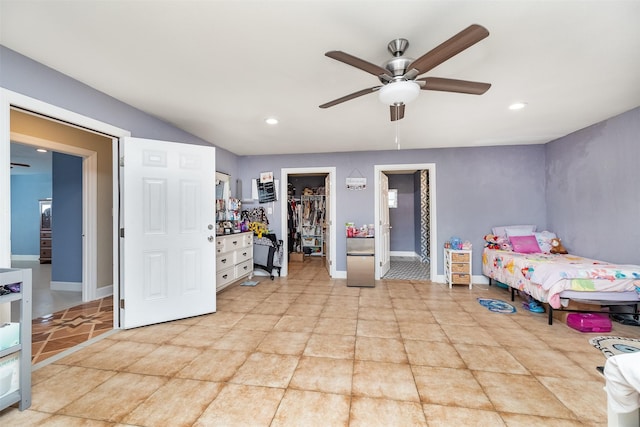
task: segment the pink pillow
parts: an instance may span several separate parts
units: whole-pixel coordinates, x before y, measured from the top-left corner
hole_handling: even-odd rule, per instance
[[[541,251],[536,238],[534,235],[529,235],[527,236],[513,236],[509,237],[509,241],[511,242],[514,252],[521,253],[540,253]]]

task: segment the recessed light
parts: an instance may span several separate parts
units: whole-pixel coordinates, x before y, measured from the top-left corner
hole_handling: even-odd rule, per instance
[[[511,110],[518,110],[522,109],[526,107],[527,103],[523,102],[516,102],[507,107]]]
[[[42,148],[38,148],[37,150],[36,148],[36,151],[42,153],[46,153],[47,151],[47,150]]]
[[[273,125],[278,124],[279,120],[273,117],[270,117],[265,119],[265,123],[270,124],[268,125]]]

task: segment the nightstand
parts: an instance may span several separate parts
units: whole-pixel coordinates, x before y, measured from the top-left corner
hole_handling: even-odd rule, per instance
[[[472,289],[472,250],[460,250],[445,248],[444,251],[444,263],[445,277],[450,289],[454,283],[455,284],[469,285],[469,289]]]

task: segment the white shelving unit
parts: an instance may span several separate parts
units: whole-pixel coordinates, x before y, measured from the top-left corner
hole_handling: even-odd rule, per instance
[[[12,314],[14,309],[19,308],[19,341],[16,345],[9,338],[5,338],[11,345],[5,348],[0,341],[0,411],[18,402],[20,411],[28,409],[31,404],[31,352],[32,274],[30,269],[0,269],[0,286],[18,283],[20,284],[20,292],[0,296],[0,305],[11,304]],[[4,336],[11,336],[11,332],[1,335]],[[4,327],[11,328],[13,324]]]
[[[472,250],[458,250],[446,248],[444,250],[444,257],[445,263],[444,268],[446,281],[450,289],[453,284],[459,284],[468,285],[470,290],[472,287],[472,265],[471,261],[472,257]]]
[[[300,222],[301,232],[301,245],[304,253],[306,247],[310,249],[310,255],[317,256],[323,256],[324,252],[323,248],[324,232],[325,202],[325,195],[303,195],[301,198],[301,218]]]

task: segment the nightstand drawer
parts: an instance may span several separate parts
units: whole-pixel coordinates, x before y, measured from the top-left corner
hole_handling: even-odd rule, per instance
[[[470,254],[468,253],[452,253],[451,255],[451,259],[453,263],[465,263],[470,261]]]
[[[471,275],[468,274],[454,273],[451,276],[451,283],[456,284],[467,284],[471,283]]]
[[[452,263],[451,268],[451,272],[454,273],[468,273],[469,271],[469,264],[467,263]]]

